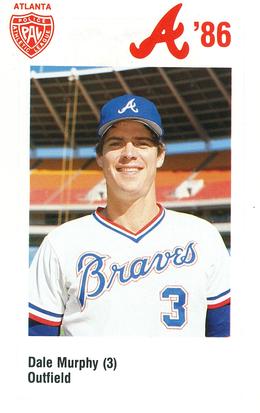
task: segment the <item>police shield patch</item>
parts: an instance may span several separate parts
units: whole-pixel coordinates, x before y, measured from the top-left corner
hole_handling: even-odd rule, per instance
[[[52,16],[44,16],[33,13],[31,13],[24,15],[12,15],[10,22],[10,32],[13,40],[17,47],[25,54],[29,57],[32,58],[39,54],[47,47],[51,40],[53,35],[54,29],[54,21]]]

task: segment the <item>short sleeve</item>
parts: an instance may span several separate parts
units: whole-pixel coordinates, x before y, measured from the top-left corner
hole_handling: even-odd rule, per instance
[[[67,299],[67,294],[65,286],[65,281],[61,269],[58,258],[48,238],[46,237],[37,252],[30,267],[29,286],[29,317],[30,319],[49,326],[60,326],[61,324],[64,311]]]
[[[217,230],[213,226],[212,233],[209,237],[208,242],[207,254],[208,256],[208,270],[207,274],[208,278],[207,299],[207,303],[208,309],[212,309],[222,307],[230,303],[230,257],[222,238]]]

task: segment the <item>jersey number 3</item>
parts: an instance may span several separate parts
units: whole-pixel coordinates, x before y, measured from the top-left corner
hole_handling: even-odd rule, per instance
[[[188,295],[186,291],[183,287],[179,286],[166,286],[162,291],[160,295],[161,300],[165,301],[166,300],[170,302],[170,312],[161,312],[161,320],[165,327],[175,329],[180,329],[184,327],[187,321],[187,307],[188,301],[187,299]]]

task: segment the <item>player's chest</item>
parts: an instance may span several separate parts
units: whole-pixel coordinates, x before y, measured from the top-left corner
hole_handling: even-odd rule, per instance
[[[77,295],[82,307],[87,299],[96,300],[107,295],[122,294],[127,294],[138,286],[138,292],[154,289],[162,291],[166,288],[178,286],[188,289],[205,284],[205,272],[203,266],[203,260],[201,256],[201,246],[195,241],[185,239],[178,243],[155,239],[149,242],[137,243],[122,242],[117,245],[92,241],[91,248],[85,248],[82,244],[74,247],[65,256],[62,269],[66,279],[66,284],[70,294]]]

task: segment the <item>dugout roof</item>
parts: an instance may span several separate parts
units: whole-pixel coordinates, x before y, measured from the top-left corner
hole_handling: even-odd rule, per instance
[[[165,143],[203,140],[207,141],[220,138],[230,138],[231,132],[231,68],[172,68],[148,67],[117,70],[109,68],[81,69],[80,68],[58,72],[31,72],[31,116],[30,120],[31,148],[63,146],[65,141],[73,147],[87,146],[96,144],[96,129],[99,118],[99,109],[107,100],[119,95],[126,93],[144,96],[154,101],[160,111],[165,132]]]

